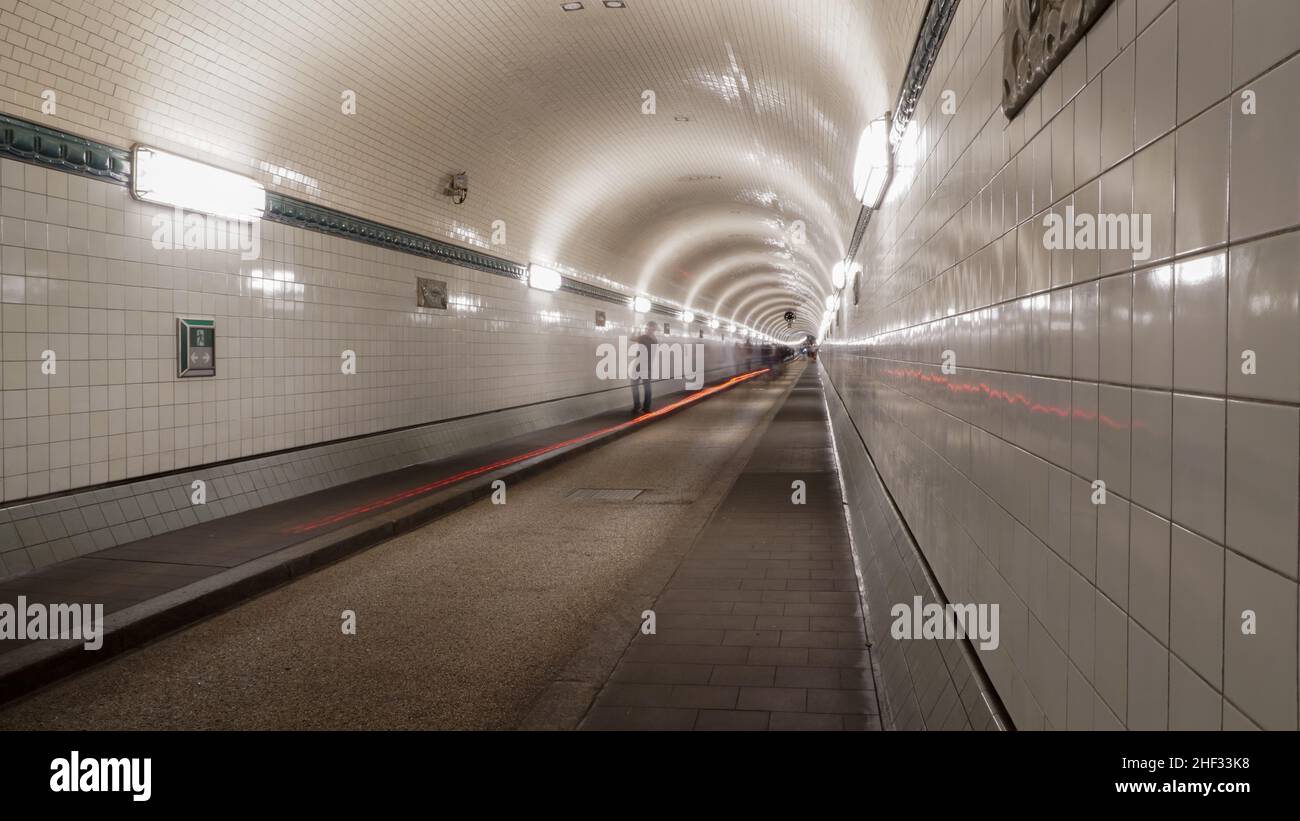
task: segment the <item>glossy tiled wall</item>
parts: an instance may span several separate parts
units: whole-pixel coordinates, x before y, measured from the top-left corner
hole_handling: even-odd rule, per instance
[[[1007,726],[992,705],[997,701],[971,652],[962,648],[960,640],[890,641],[893,616],[890,611],[894,602],[914,602],[917,597],[927,604],[944,601],[895,503],[889,498],[876,466],[871,462],[841,396],[831,387],[825,397],[838,456],[838,466],[845,496],[854,502],[846,512],[861,583],[861,592],[875,659],[880,669],[882,711],[886,728],[902,730],[994,730]]]
[[[863,242],[860,304],[850,297],[823,355],[825,366],[949,600],[1000,605],[1001,647],[978,654],[1017,728],[1296,729],[1300,462],[1300,74],[1300,6],[1290,0],[1117,0],[1011,123],[1000,112],[1003,17],[1001,0],[962,2],[924,95],[914,128],[900,145],[895,179]],[[1075,212],[1150,214],[1151,257],[1135,261],[1130,251],[1046,250],[1042,216]],[[1095,481],[1105,482],[1105,503],[1096,505]],[[1247,351],[1253,352],[1255,374],[1242,371]],[[947,351],[956,370],[943,371]]]
[[[630,308],[565,293],[544,294],[516,280],[267,221],[261,221],[260,256],[245,261],[237,251],[155,249],[155,208],[133,200],[124,186],[0,159],[0,411],[3,421],[0,476],[0,575],[10,574],[133,535],[111,527],[138,521],[135,538],[185,523],[183,514],[166,507],[74,532],[53,521],[26,530],[9,524],[119,498],[176,489],[148,482],[66,504],[21,505],[29,498],[193,468],[510,408],[535,408],[493,421],[489,435],[510,436],[544,420],[557,422],[627,404],[626,391],[596,377],[597,345],[628,334],[635,318]],[[361,439],[362,443],[221,469],[219,476],[250,475],[248,481],[218,493],[226,498],[251,494],[244,507],[391,467],[377,452],[393,442]],[[210,378],[176,378],[176,317],[212,317],[217,323],[217,375]],[[482,443],[477,423],[416,430],[399,443],[410,458],[430,458]],[[705,368],[729,368],[733,344],[696,324],[694,338],[665,337],[663,341],[706,342]],[[450,307],[444,311],[416,307],[416,276],[447,281]],[[341,355],[356,353],[356,374],[343,373]],[[42,370],[46,350],[55,353],[53,374]],[[681,334],[685,328],[671,317],[654,316]],[[258,472],[290,465],[290,475]],[[596,327],[597,310],[608,316],[605,327]]]

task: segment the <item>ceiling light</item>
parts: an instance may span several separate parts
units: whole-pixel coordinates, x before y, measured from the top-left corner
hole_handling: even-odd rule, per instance
[[[682,312],[681,317],[682,321],[688,324],[695,322],[695,316],[693,312],[687,310]]]
[[[833,287],[837,290],[844,289],[846,282],[845,262],[841,261],[836,263],[832,270],[832,281]]]
[[[603,0],[603,3],[606,8],[615,9],[625,9],[627,6],[625,0]]]
[[[633,301],[633,308],[636,313],[649,313],[652,307],[649,299],[643,296],[637,296]]]
[[[891,169],[891,154],[889,140],[889,114],[872,121],[863,131],[858,146],[854,170],[854,192],[865,207],[873,209],[877,208],[888,183]]]
[[[579,2],[565,2],[561,4],[562,10],[566,12],[576,11],[584,9],[583,3]]]
[[[266,205],[264,186],[251,178],[150,147],[138,145],[133,149],[131,193],[138,200],[239,221],[254,221],[262,218]]]
[[[737,331],[737,326],[733,323],[731,323],[728,328],[729,332],[734,333]]]
[[[557,291],[562,283],[562,277],[558,271],[535,264],[530,264],[528,272],[528,285],[533,288],[549,292]]]
[[[720,327],[720,322],[715,318],[709,321],[709,327],[715,330]]]

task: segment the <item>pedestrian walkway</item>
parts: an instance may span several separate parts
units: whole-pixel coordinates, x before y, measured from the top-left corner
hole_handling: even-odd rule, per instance
[[[826,412],[817,367],[808,365],[763,436],[745,468],[654,604],[655,633],[637,633],[580,725],[581,729],[748,730],[880,730],[880,712]],[[805,498],[796,504],[797,483],[801,483]]]
[[[0,643],[0,701],[134,646],[352,553],[422,524],[485,496],[496,478],[515,480],[552,462],[654,422],[758,375],[735,376],[699,391],[677,393],[662,398],[663,405],[651,413],[630,419],[625,411],[608,412],[498,442],[446,459],[428,462],[88,554],[0,582],[0,603],[60,604],[70,602],[102,603],[106,619],[105,649],[93,654],[84,653],[81,641],[6,640]],[[117,501],[104,504],[104,515],[110,518]]]

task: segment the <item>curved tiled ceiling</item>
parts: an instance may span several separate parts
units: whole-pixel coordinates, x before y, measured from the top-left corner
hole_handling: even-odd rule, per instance
[[[925,5],[924,0],[629,0],[622,10],[585,0],[583,11],[563,12],[560,0],[390,0],[360,4],[339,0],[231,0],[219,3],[19,0],[14,14],[41,27],[62,21],[56,42],[30,43],[57,63],[81,63],[83,71],[32,79],[32,97],[4,101],[6,111],[114,143],[151,142],[259,176],[269,187],[395,226],[479,247],[521,262],[553,263],[580,277],[602,278],[737,324],[776,329],[785,310],[797,310],[800,330],[816,332],[833,266],[843,256],[859,210],[850,188],[857,137],[867,122],[892,106]],[[470,198],[457,206],[442,194],[449,173],[469,172]],[[39,114],[43,88],[59,92],[58,117]],[[340,99],[345,89],[356,93],[356,114],[343,114]],[[505,221],[506,243],[489,245],[496,220]],[[655,92],[656,113],[642,113],[645,91]]]

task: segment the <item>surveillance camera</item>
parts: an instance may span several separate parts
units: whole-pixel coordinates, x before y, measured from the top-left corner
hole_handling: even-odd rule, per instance
[[[468,195],[468,184],[466,172],[459,172],[451,176],[450,184],[446,190],[445,193],[452,198],[455,204],[460,204],[464,203]]]

